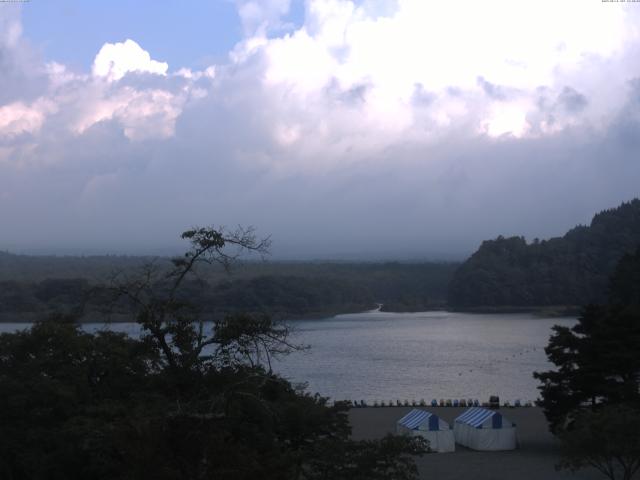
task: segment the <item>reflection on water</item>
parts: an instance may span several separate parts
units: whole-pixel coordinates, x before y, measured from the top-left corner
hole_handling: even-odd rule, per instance
[[[572,318],[550,319],[538,318],[525,314],[468,314],[445,312],[402,313],[369,312],[357,314],[342,315],[322,320],[302,320],[290,322],[294,329],[293,342],[311,346],[309,350],[292,354],[275,363],[274,368],[293,382],[308,381],[308,389],[331,398],[376,401],[453,398],[475,398],[486,400],[490,394],[499,394],[502,400],[532,400],[538,397],[537,383],[532,377],[532,371],[550,369],[543,350],[554,324],[571,325],[576,321]],[[136,335],[140,330],[135,323],[110,324],[110,329]],[[0,331],[12,331],[27,327],[23,324],[0,324]],[[94,331],[104,326],[89,323],[84,328]]]
[[[373,401],[454,398],[478,398],[485,401],[491,394],[498,394],[504,400],[532,400],[538,398],[537,383],[532,377],[532,371],[550,369],[544,350],[554,324],[571,325],[576,322],[574,318],[550,319],[538,318],[525,314],[506,314],[492,315],[443,312],[407,313],[374,312],[339,316],[325,320],[292,322],[296,330],[294,341],[312,346],[308,352],[298,352],[281,361],[277,370],[293,381],[307,380],[310,390],[334,398]]]

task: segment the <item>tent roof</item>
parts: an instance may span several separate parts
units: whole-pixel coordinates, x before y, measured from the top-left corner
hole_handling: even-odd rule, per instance
[[[400,419],[397,423],[410,429],[416,429],[425,422],[428,422],[430,417],[435,416],[433,417],[439,418],[430,412],[416,409],[412,409],[409,413]]]
[[[501,417],[503,416],[500,413],[494,410],[491,410],[479,407],[474,407],[469,409],[455,419],[455,423],[463,423],[477,428],[484,424],[486,420],[497,415]]]

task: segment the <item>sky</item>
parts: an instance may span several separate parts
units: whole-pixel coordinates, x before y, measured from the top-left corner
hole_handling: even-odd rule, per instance
[[[0,2],[0,249],[24,253],[156,253],[180,249],[179,233],[195,225],[253,225],[261,235],[271,235],[275,258],[310,259],[458,259],[470,254],[484,239],[521,234],[530,240],[561,235],[577,224],[587,224],[595,213],[640,195],[640,3],[617,3],[598,0],[528,1],[498,0],[445,2],[424,0],[249,0],[100,2],[32,0],[24,3]]]

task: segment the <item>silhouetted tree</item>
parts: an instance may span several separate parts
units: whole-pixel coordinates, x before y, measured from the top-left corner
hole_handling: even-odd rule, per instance
[[[69,317],[51,319],[36,324],[28,331],[0,335],[0,453],[0,478],[11,480],[137,479],[172,480],[327,479],[348,480],[385,478],[414,479],[418,473],[412,457],[426,452],[427,443],[411,437],[389,437],[379,441],[351,441],[346,404],[329,405],[327,399],[304,392],[271,371],[271,357],[298,348],[288,341],[288,329],[268,317],[237,314],[208,325],[181,296],[181,290],[201,262],[218,262],[227,268],[240,252],[249,251],[265,254],[269,242],[257,240],[250,229],[227,234],[221,230],[196,228],[182,234],[192,245],[186,256],[174,259],[170,271],[148,264],[140,274],[117,278],[111,291],[132,303],[143,332],[139,340],[110,332],[86,333]]]
[[[562,447],[562,460],[558,467],[574,471],[586,467],[593,467],[612,480],[631,480],[640,467],[640,411],[619,405],[605,407],[596,412],[586,411],[579,414],[574,423],[573,428],[561,433]]]
[[[610,280],[609,302],[605,305],[590,305],[584,308],[577,324],[571,328],[555,326],[546,351],[550,361],[557,366],[556,370],[533,374],[543,383],[540,389],[542,396],[541,404],[552,429],[562,440],[563,458],[557,467],[575,470],[588,466],[594,467],[612,480],[619,479],[630,480],[640,468],[640,350],[640,295],[640,247],[634,255],[625,255],[618,263]]]
[[[640,248],[634,255],[626,255],[620,261],[610,282],[610,302],[605,306],[591,305],[584,308],[577,324],[572,327],[555,326],[548,345],[545,350],[550,361],[557,366],[556,370],[534,373],[535,377],[541,381],[542,405],[553,430],[557,431],[562,428],[573,413],[585,406],[595,408],[601,404],[640,403],[640,303],[636,294],[640,269]]]

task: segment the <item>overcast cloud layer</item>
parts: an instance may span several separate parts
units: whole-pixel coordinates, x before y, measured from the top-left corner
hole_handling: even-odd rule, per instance
[[[474,1],[464,2],[307,0],[303,26],[281,24],[290,7],[288,0],[237,2],[244,35],[224,63],[195,71],[168,64],[131,38],[106,44],[96,53],[91,71],[76,71],[42,57],[22,32],[19,6],[0,7],[0,247],[20,251],[151,251],[174,245],[180,231],[195,224],[255,225],[261,233],[272,234],[279,257],[448,257],[469,253],[482,239],[515,234],[545,238],[589,220],[594,212],[640,195],[640,4],[625,5],[591,0],[552,2]]]

